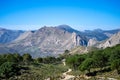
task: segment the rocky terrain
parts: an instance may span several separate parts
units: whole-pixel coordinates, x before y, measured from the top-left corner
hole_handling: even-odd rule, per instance
[[[105,41],[100,44],[99,44],[98,48],[103,48],[115,46],[115,45],[120,44],[120,32],[119,32],[115,34]]]
[[[12,52],[17,53],[15,52],[22,54],[26,53],[30,53],[33,57],[37,57],[42,56],[42,57],[49,56],[57,56],[60,54],[64,53],[65,50],[70,50],[78,46],[80,46],[87,47],[85,46],[92,47],[90,46],[95,47],[101,48],[110,47],[120,43],[120,29],[112,30],[105,30],[97,29],[92,31],[88,30],[82,31],[84,32],[76,30],[67,25],[58,25],[60,26],[51,27],[47,27],[45,26],[39,29],[40,30],[30,31],[16,31],[4,29],[0,29],[0,43],[4,43],[5,44],[0,44],[0,54],[6,53],[10,53]],[[86,48],[80,51],[81,52],[87,52],[87,50]]]
[[[35,57],[38,56],[55,56],[59,54],[64,52],[64,50],[69,49],[71,49],[77,46],[82,45],[82,46],[87,45],[87,42],[85,37],[81,36],[74,32],[70,32],[66,30],[62,29],[59,27],[44,27],[40,29],[33,32],[34,31],[28,31],[22,34],[16,39],[10,43],[4,45],[9,49],[12,49],[13,51],[17,51],[17,52],[22,54],[23,53],[29,53],[33,56]]]

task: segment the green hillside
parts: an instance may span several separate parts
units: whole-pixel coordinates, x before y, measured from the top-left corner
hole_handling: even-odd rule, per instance
[[[8,54],[1,54],[0,57],[0,80],[44,80],[49,78],[51,80],[62,80],[66,78],[66,76],[74,76],[74,80],[97,80],[101,79],[106,80],[109,78],[111,79],[112,78],[118,80],[120,80],[120,45],[116,45],[116,46],[110,48],[110,47],[103,50],[98,50],[96,49],[86,53],[87,54],[76,54],[80,48],[82,49],[86,49],[84,48],[78,47],[74,49],[71,51],[66,50],[64,54],[66,55],[61,55],[61,56],[56,58],[54,57],[46,57],[43,58],[41,57],[33,59],[30,54],[26,53],[22,55],[16,54],[18,53]],[[65,60],[66,65],[63,65],[63,63]],[[70,53],[72,52],[73,54],[71,55]],[[65,74],[65,75],[62,74],[66,73]],[[65,54],[68,53],[70,54]]]

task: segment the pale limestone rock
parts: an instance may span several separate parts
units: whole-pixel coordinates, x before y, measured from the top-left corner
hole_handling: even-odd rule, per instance
[[[94,46],[99,42],[95,39],[97,38],[91,38],[93,39],[89,39],[87,47],[88,46]]]
[[[119,32],[115,34],[109,38],[109,39],[102,43],[97,47],[102,48],[103,48],[115,46],[115,45],[120,44],[120,32]]]

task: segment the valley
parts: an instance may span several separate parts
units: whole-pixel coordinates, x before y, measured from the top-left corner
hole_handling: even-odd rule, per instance
[[[0,80],[120,80],[120,0],[0,0]]]

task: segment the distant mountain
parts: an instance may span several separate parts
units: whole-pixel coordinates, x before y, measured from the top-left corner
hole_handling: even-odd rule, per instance
[[[17,30],[11,30],[0,28],[0,43],[8,43],[14,40],[25,31]]]
[[[107,39],[113,35],[114,34],[120,31],[120,29],[110,30],[105,30],[97,29],[93,30],[92,31],[90,30],[86,30],[83,32],[81,33],[89,39],[92,39],[93,38],[97,40],[98,41],[106,40]]]
[[[84,37],[82,37],[74,32],[70,32],[64,29],[62,29],[59,27],[44,27],[40,28],[41,29],[34,31],[36,32],[28,31],[22,34],[16,39],[12,42],[8,44],[6,44],[6,46],[7,48],[22,54],[25,53],[30,53],[33,57],[44,56],[42,57],[47,56],[56,56],[61,53],[62,53],[67,49],[71,49],[77,46],[86,46],[87,44],[86,38]]]
[[[81,32],[72,28],[68,25],[58,25],[60,26],[55,26],[58,28],[69,32],[72,33],[74,32],[80,35]]]
[[[120,44],[120,31],[116,33],[115,33],[116,32],[116,30],[112,30],[107,32],[113,33],[112,36],[105,40],[101,41],[96,40],[96,38],[91,38],[91,39],[90,38],[87,45],[87,47],[80,46],[72,49],[71,49],[70,54],[74,55],[73,54],[82,54],[90,51],[94,51],[94,50],[103,49],[108,47],[112,47],[118,44]],[[114,31],[114,32],[111,32]],[[114,33],[115,33],[115,34]]]
[[[16,52],[22,54],[26,53],[30,53],[33,57],[37,57],[42,56],[42,57],[49,56],[58,56],[58,55],[63,53],[66,49],[69,50],[75,48],[74,50],[73,52],[83,52],[91,51],[89,50],[94,48],[92,47],[100,47],[98,48],[104,47],[102,48],[112,46],[120,43],[119,40],[120,42],[120,33],[117,32],[120,32],[120,29],[112,30],[105,30],[97,29],[90,31],[92,30],[85,30],[84,32],[76,30],[67,25],[58,25],[60,26],[51,27],[47,27],[45,26],[37,30],[33,31],[22,31],[18,30],[18,31],[4,29],[0,29],[0,54],[7,53],[14,53]],[[86,46],[88,47],[90,48],[86,48]],[[83,47],[78,47],[80,46],[82,46]]]

